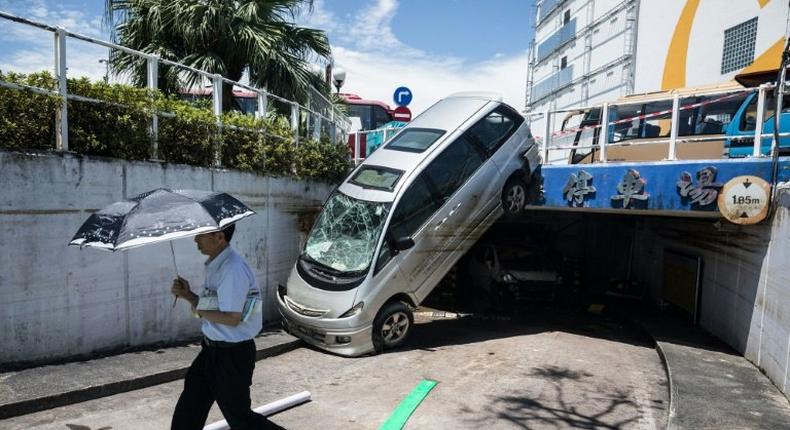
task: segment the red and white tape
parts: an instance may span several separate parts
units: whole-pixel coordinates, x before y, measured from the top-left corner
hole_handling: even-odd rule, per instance
[[[711,104],[737,97],[748,90],[740,91],[717,98],[682,106],[679,107],[679,111],[697,108],[704,105]],[[639,120],[661,116],[671,113],[673,109],[667,109],[647,114],[639,115],[632,117],[621,119],[608,123],[609,126]],[[562,130],[552,133],[551,137],[554,138],[585,131],[600,128],[601,124],[594,125],[565,130]]]

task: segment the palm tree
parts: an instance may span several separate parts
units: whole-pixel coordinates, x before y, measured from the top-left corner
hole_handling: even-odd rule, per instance
[[[251,84],[266,88],[272,93],[300,101],[306,99],[309,86],[319,88],[328,94],[331,90],[310,69],[310,60],[331,58],[331,49],[326,34],[320,30],[296,26],[293,21],[302,10],[312,8],[312,0],[105,0],[105,22],[112,27],[112,38],[118,44],[212,73],[220,74],[234,81],[240,80],[245,70],[249,72]],[[174,93],[184,87],[192,87],[202,82],[199,74],[160,64],[158,88],[166,93]],[[146,81],[146,65],[144,59],[116,50],[111,54],[111,67],[118,73],[129,73],[136,84],[143,85]],[[230,109],[232,101],[232,85],[223,84],[223,109]]]

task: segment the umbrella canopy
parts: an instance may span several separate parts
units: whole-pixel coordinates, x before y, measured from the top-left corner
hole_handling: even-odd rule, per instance
[[[243,218],[255,214],[252,210],[228,193],[194,190],[173,190],[161,188],[140,195],[134,198],[114,203],[91,215],[80,228],[69,244],[70,246],[89,247],[111,251],[123,250],[219,230]]]

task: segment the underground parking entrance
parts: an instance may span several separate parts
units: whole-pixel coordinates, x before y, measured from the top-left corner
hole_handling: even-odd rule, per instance
[[[516,220],[500,220],[468,251],[423,303],[423,307],[491,317],[523,317],[542,312],[581,312],[616,311],[620,314],[650,311],[661,317],[706,329],[736,347],[746,340],[737,338],[745,333],[716,332],[715,327],[724,318],[733,318],[732,324],[750,318],[771,233],[770,225],[738,226],[718,219],[539,210],[527,212]],[[733,305],[734,312],[725,316],[720,312],[722,305]],[[735,290],[737,298],[727,296]]]
[[[424,303],[427,315],[443,315],[433,309],[448,309],[465,318],[497,321],[503,331],[518,327],[525,333],[551,330],[619,343],[655,347],[675,391],[669,394],[674,419],[693,429],[707,420],[750,426],[783,422],[790,414],[781,387],[768,372],[771,355],[785,350],[776,332],[771,330],[771,303],[780,304],[773,295],[782,290],[783,269],[788,218],[782,210],[769,222],[746,226],[736,225],[722,219],[541,210],[528,212],[515,221],[501,221],[494,225],[451,271]],[[710,410],[751,411],[740,415],[704,413]],[[757,412],[754,404],[770,405]],[[678,359],[672,372],[668,363]]]

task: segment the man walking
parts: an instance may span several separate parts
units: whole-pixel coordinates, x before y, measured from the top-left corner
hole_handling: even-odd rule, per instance
[[[205,266],[205,281],[203,293],[199,296],[191,291],[189,283],[181,277],[174,280],[171,291],[191,304],[194,312],[202,319],[202,349],[190,367],[186,375],[183,389],[175,409],[171,426],[172,430],[199,430],[203,428],[212,405],[215,400],[232,430],[255,429],[283,429],[250,409],[250,388],[255,362],[256,347],[253,338],[262,329],[262,315],[260,310],[250,304],[261,297],[254,275],[246,261],[229,246],[236,226],[230,225],[222,231],[197,235],[195,241],[200,252],[208,257]]]

